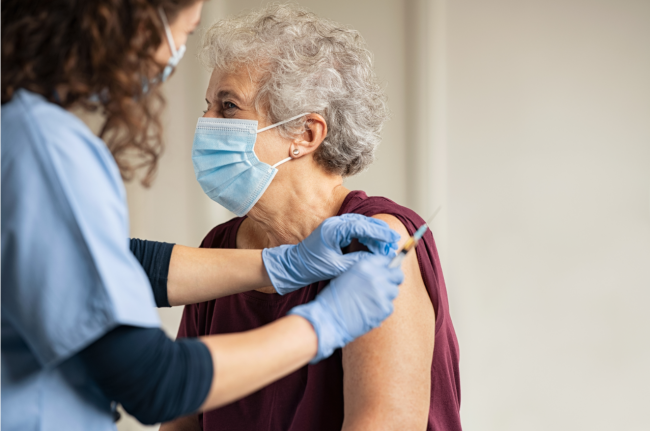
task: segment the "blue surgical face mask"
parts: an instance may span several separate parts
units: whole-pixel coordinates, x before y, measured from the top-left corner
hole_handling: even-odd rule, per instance
[[[258,130],[258,122],[253,120],[210,118],[200,118],[197,123],[192,151],[192,159],[196,177],[204,192],[213,200],[240,217],[247,214],[264,193],[277,173],[277,166],[289,161],[291,157],[282,160],[272,166],[262,162],[257,158],[254,149],[257,134],[309,114],[305,113]]]

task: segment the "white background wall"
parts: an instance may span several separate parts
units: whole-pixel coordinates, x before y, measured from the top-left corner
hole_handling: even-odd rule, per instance
[[[393,118],[386,128],[377,161],[369,171],[349,181],[348,185],[411,206],[425,216],[440,203],[445,209],[434,225],[461,349],[462,417],[466,430],[647,430],[650,422],[650,248],[650,0],[382,0],[312,1],[299,2],[314,12],[361,30],[376,58],[377,72],[385,83]],[[194,125],[201,112],[208,73],[201,70],[193,56],[194,45],[168,85],[167,147],[154,188],[146,191],[135,185],[128,186],[133,236],[197,245],[210,228],[230,217],[227,212],[203,195],[193,176],[190,153]],[[261,4],[257,1],[212,0],[206,4],[202,22],[207,26],[219,17]],[[161,312],[166,329],[175,335],[181,309]],[[128,419],[119,424],[122,431],[141,429]]]

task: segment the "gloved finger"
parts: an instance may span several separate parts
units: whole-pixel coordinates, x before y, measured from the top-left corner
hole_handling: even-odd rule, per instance
[[[360,238],[354,235],[354,231],[349,228],[356,224],[361,224],[374,225],[375,229],[378,227],[380,232],[389,225],[384,221],[359,214],[349,213],[327,219],[325,223],[330,224],[325,229],[336,229],[337,233],[331,237],[336,237],[340,247],[345,247],[350,244],[353,238],[359,238],[361,243],[365,245],[374,253],[388,255],[394,246],[388,244],[384,241],[377,241],[369,236]]]
[[[384,221],[380,219],[375,218],[366,216],[361,214],[350,213],[344,214],[338,217],[340,220],[344,220],[353,223],[353,222],[368,223],[383,227],[388,227],[388,224]]]
[[[342,256],[342,257],[337,259],[337,263],[345,269],[342,272],[348,269],[360,261],[369,257],[371,253],[364,251],[356,251],[358,252],[353,252]]]
[[[367,259],[368,263],[382,269],[387,268],[390,263],[392,259],[391,257],[383,255],[374,254],[370,254]]]
[[[393,283],[399,285],[403,283],[404,279],[404,274],[400,266],[395,268],[386,268],[386,275],[388,280]]]
[[[347,213],[349,214],[344,214],[335,218],[333,216],[332,220],[336,219],[337,224],[340,228],[338,234],[336,236],[339,242],[339,246],[342,248],[347,246],[352,242],[352,238],[349,234],[349,229],[344,229],[349,225],[357,223],[373,223],[372,220],[377,220],[360,214],[351,213]]]
[[[348,213],[337,216],[341,219],[354,220],[364,220],[368,217],[361,214],[353,213]]]
[[[356,267],[362,272],[366,274],[369,278],[373,278],[381,274],[389,269],[388,266],[391,260],[391,258],[387,256],[369,253],[368,252],[366,258],[361,261]]]
[[[369,217],[361,214],[351,213],[340,215],[339,218],[344,219],[351,220],[364,221],[382,226],[388,226],[388,225],[385,221],[373,217]]]
[[[343,224],[339,227],[341,235],[339,238],[341,247],[344,247],[350,243],[353,238],[357,238],[364,245],[370,244],[373,240],[377,244],[385,243],[386,244],[397,243],[401,237],[398,233],[389,227],[388,224],[380,220],[366,218],[363,220],[351,220]],[[375,247],[374,252],[379,252],[383,248],[379,247]],[[387,250],[384,245],[383,250]],[[386,252],[378,254],[388,254]]]
[[[381,305],[381,309],[380,307],[381,312],[380,321],[374,326],[379,326],[380,323],[387,318],[393,313],[394,309],[394,305],[392,301],[393,300],[385,300]]]
[[[391,284],[389,288],[386,289],[386,293],[387,297],[391,302],[396,299],[400,292],[399,288],[397,284]]]
[[[398,244],[396,242],[392,242],[388,243],[366,238],[362,238],[358,241],[366,246],[372,253],[388,256],[394,256],[395,252],[398,248]]]

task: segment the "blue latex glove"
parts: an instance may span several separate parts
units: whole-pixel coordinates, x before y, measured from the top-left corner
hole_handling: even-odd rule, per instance
[[[372,253],[383,255],[393,255],[400,236],[383,221],[357,214],[347,214],[329,218],[319,225],[304,241],[296,245],[285,245],[268,249],[264,249],[262,255],[265,267],[275,289],[281,295],[318,281],[331,279],[341,274],[362,258],[368,252],[356,252],[343,255],[341,249],[349,245],[353,238],[358,238],[359,242],[367,246]]]
[[[343,346],[376,327],[393,312],[393,301],[399,293],[398,285],[403,282],[404,276],[400,268],[388,268],[391,258],[387,256],[368,255],[349,270],[331,281],[329,285],[319,293],[314,301],[293,308],[287,313],[301,316],[308,320],[313,326],[318,338],[318,353],[311,363],[316,363],[332,354],[334,350]]]

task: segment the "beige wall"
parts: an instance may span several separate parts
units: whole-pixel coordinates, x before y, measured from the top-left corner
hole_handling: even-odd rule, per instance
[[[377,162],[369,171],[349,181],[348,186],[391,198],[426,215],[442,203],[445,209],[433,226],[440,250],[461,349],[462,417],[467,430],[647,430],[650,388],[650,242],[650,2],[646,0],[533,0],[529,1],[499,0],[380,0],[300,1],[303,5],[324,16],[360,29],[376,56],[377,72],[386,84],[393,119],[387,126]],[[191,46],[175,77],[168,83],[168,148],[152,190],[128,186],[133,236],[197,245],[210,228],[230,215],[203,195],[193,176],[190,154],[194,124],[201,113],[208,74],[196,64]],[[202,21],[207,25],[217,18],[261,3],[257,1],[208,1]],[[174,335],[181,309],[161,312],[166,329]],[[123,431],[141,429],[126,419],[118,427]]]
[[[649,428],[650,375],[650,215],[650,2],[635,0],[589,1],[575,0],[515,1],[501,0],[462,0],[447,3],[448,52],[449,244],[447,272],[462,349],[463,415],[468,429],[511,430],[639,430]]]

